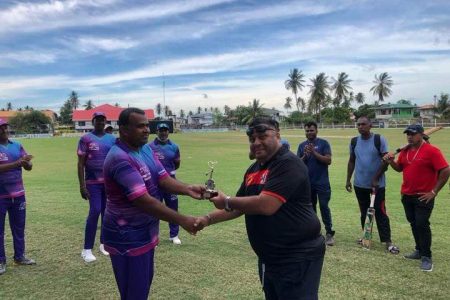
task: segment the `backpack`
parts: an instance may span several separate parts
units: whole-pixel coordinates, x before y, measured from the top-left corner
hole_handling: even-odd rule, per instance
[[[377,150],[380,157],[384,156],[383,155],[383,153],[381,151],[381,138],[380,134],[374,134],[374,144]],[[358,137],[353,137],[351,140],[351,145],[352,155],[355,155],[355,153],[354,151],[357,143]]]

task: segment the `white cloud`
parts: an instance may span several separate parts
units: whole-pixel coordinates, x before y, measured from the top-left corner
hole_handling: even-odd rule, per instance
[[[95,37],[91,37],[87,36],[85,37],[81,37],[75,40],[75,49],[84,52],[91,53],[95,53],[98,51],[104,51],[108,52],[111,51],[124,50],[128,49],[133,48],[139,45],[139,42],[134,40],[128,39],[107,38]],[[68,46],[73,44],[71,40],[65,43]]]
[[[7,53],[0,53],[0,67],[12,67],[12,63],[29,64],[43,64],[54,63],[57,59],[57,54],[55,53],[47,52],[39,50],[25,50],[23,51],[18,51]]]

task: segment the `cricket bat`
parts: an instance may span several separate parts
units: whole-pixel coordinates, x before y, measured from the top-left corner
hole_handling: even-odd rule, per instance
[[[430,135],[442,129],[443,127],[441,126],[437,126],[439,127],[435,127],[425,130],[424,133],[423,140],[424,138],[425,142],[429,143]],[[409,144],[408,144],[398,148],[397,148],[394,154],[395,156],[403,150],[407,149],[409,146]]]
[[[374,189],[371,194],[370,201],[370,205],[367,211],[362,239],[362,246],[367,249],[370,249],[372,240],[373,223],[374,223],[375,216],[374,201],[375,203],[376,192]]]

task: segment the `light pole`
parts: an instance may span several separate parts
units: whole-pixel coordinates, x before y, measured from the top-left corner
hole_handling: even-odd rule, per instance
[[[436,105],[437,95],[434,95],[434,102],[433,113],[434,121],[435,125],[434,125],[436,128]]]

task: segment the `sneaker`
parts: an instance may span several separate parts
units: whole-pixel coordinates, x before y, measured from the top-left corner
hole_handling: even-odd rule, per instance
[[[4,274],[6,271],[6,262],[0,262],[0,275]]]
[[[104,244],[100,244],[99,249],[102,254],[106,256],[110,255],[108,254],[110,253],[106,251],[104,247]]]
[[[22,265],[34,265],[37,263],[32,259],[28,258],[24,256],[19,259],[14,259],[15,264]]]
[[[96,257],[92,254],[92,250],[90,249],[83,249],[81,255],[81,256],[86,263],[88,263],[92,262],[96,260]]]
[[[423,271],[427,272],[431,272],[433,270],[433,266],[432,259],[430,257],[422,256],[421,259],[421,264],[420,269]]]
[[[182,242],[181,241],[178,236],[175,236],[175,237],[168,239],[171,241],[172,241],[173,244],[177,245],[181,245]]]
[[[325,238],[325,242],[327,246],[334,246],[335,244],[335,240],[333,234],[329,233],[327,233]]]
[[[421,259],[421,256],[419,250],[415,250],[415,251],[409,254],[404,255],[404,258],[409,259],[417,259],[415,260]]]

